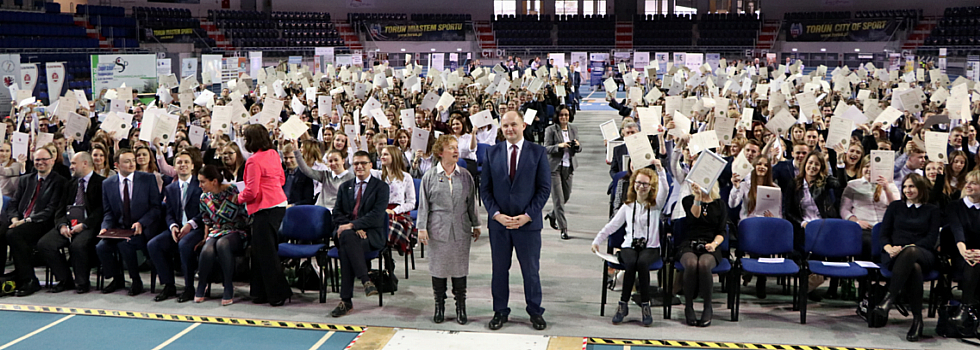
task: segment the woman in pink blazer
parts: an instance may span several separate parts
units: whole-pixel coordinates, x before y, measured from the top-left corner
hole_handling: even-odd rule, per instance
[[[251,234],[252,250],[250,293],[254,303],[268,303],[273,306],[281,306],[293,294],[284,276],[277,250],[277,233],[286,211],[287,199],[282,187],[285,183],[285,177],[279,155],[270,139],[268,130],[263,125],[253,124],[244,129],[245,149],[253,154],[245,163],[244,178],[245,186],[238,197],[238,201],[245,204],[248,214],[252,216]]]

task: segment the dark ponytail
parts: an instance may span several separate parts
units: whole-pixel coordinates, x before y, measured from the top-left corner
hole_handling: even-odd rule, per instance
[[[219,165],[215,165],[209,164],[204,167],[198,174],[204,177],[209,181],[218,180],[223,182],[226,180],[231,182],[234,178],[234,174],[229,170],[223,166]]]

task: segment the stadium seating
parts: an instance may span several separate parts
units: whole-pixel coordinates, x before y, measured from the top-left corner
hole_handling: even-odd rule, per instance
[[[560,46],[607,46],[611,47],[615,45],[615,35],[616,23],[612,16],[604,15],[589,15],[585,16],[573,15],[559,15],[557,18],[557,44]]]
[[[947,8],[944,13],[944,17],[940,20],[930,35],[923,43],[927,46],[972,46],[980,43],[980,7],[958,7],[956,8]]]
[[[137,20],[142,28],[154,30],[181,29],[192,28],[196,35],[185,37],[175,38],[172,42],[190,42],[194,43],[196,48],[215,47],[216,43],[214,39],[208,37],[207,33],[201,26],[200,20],[192,17],[190,9],[180,9],[149,7],[133,7],[133,15]],[[140,35],[140,40],[152,42],[155,40],[146,37],[145,32]]]
[[[694,27],[694,19],[689,15],[635,15],[633,32],[634,46],[692,46]]]
[[[698,24],[698,31],[699,35],[698,46],[753,46],[758,36],[758,32],[761,25],[761,21],[755,14],[702,14]]]
[[[321,47],[330,46],[337,47],[344,46],[344,42],[331,20],[330,13],[310,12],[274,12],[270,14],[250,11],[231,11],[221,10],[208,12],[208,16],[232,43],[233,47]]]
[[[498,46],[549,46],[553,45],[551,34],[553,26],[550,15],[541,16],[535,15],[499,15],[491,22]]]
[[[99,48],[99,43],[98,39],[87,37],[85,28],[75,25],[73,18],[70,14],[59,14],[13,11],[0,11],[0,48],[53,48],[66,49]]]
[[[130,17],[126,17],[125,8],[121,7],[88,5],[76,5],[76,16],[83,16],[89,25],[98,29],[100,35],[110,41],[115,48],[130,48],[139,46],[137,28],[137,22],[136,18]]]
[[[852,14],[848,11],[836,11],[834,12],[789,12],[784,14],[784,20],[812,20],[845,19],[850,19]]]

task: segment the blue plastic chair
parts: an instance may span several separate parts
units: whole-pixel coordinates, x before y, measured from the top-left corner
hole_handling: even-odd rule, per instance
[[[792,224],[788,221],[780,218],[757,217],[741,220],[738,225],[739,239],[739,248],[746,254],[752,254],[762,256],[790,254],[794,248],[794,233]],[[761,263],[758,259],[743,257],[741,253],[735,264],[735,273],[732,277],[732,281],[739,281],[743,271],[762,276],[775,276],[796,277],[793,281],[793,300],[794,310],[799,306],[795,290],[799,281],[800,266],[794,261],[787,259],[782,262],[774,263]],[[741,293],[735,287],[735,308],[733,321],[738,322],[740,298]]]
[[[604,311],[607,300],[608,288],[606,288],[609,278],[608,268],[611,268],[617,270],[625,270],[624,266],[620,264],[603,261],[602,273],[603,277],[601,299],[600,316],[604,316]],[[625,239],[625,229],[626,225],[625,224],[607,238],[607,254],[613,254],[614,250],[622,247]],[[649,267],[649,271],[661,270],[665,264],[662,258],[654,262]],[[663,310],[666,314],[668,306],[664,305]]]
[[[300,205],[287,208],[280,229],[280,235],[295,243],[279,243],[278,248],[279,257],[293,259],[307,259],[312,263],[312,258],[318,258],[318,263],[329,245],[329,237],[333,227],[331,213],[327,208],[314,205]],[[319,280],[320,284],[320,303],[326,303],[325,273],[321,265]]]
[[[671,248],[670,253],[672,254],[669,258],[673,263],[673,270],[669,270],[665,291],[673,291],[674,275],[674,270],[678,272],[683,272],[684,268],[680,261],[673,261],[673,253],[679,248],[675,245],[685,240],[686,236],[684,223],[685,219],[681,218],[672,221],[673,229],[670,240]],[[731,276],[732,264],[728,258],[722,258],[718,265],[711,270],[712,274],[717,274],[720,278],[726,278],[728,308],[730,309],[732,314],[731,319],[736,320],[735,311],[732,305],[733,299],[732,294],[737,286]],[[670,302],[673,297],[672,293],[670,296],[665,296],[664,302],[666,311],[665,315],[665,319],[670,319],[672,310],[672,303]],[[723,252],[729,251],[729,233],[725,232],[723,243],[717,248]]]
[[[487,151],[491,146],[490,144],[478,143],[477,146],[477,157],[478,173],[482,174],[482,167],[486,160],[487,155]]]
[[[340,270],[339,265],[339,251],[337,247],[333,247],[327,252],[327,256],[333,261],[332,266],[332,271],[330,276],[332,283],[332,290],[336,292],[339,291],[339,285],[338,274]],[[373,251],[365,252],[365,260],[369,261],[374,259],[378,259],[378,270],[382,272],[385,268],[384,266],[385,252],[390,249],[386,243],[383,248]],[[383,226],[383,230],[385,238],[385,242],[388,242],[390,233],[389,226],[389,215],[383,215],[384,219]],[[383,277],[380,281],[380,285],[376,286],[379,291],[379,306],[383,306],[383,291],[385,288]],[[370,271],[370,263],[367,264]],[[392,290],[391,295],[395,294]]]
[[[808,223],[805,229],[805,236],[804,251],[808,254],[823,257],[849,260],[861,254],[862,246],[862,229],[858,223],[840,219],[820,219]],[[810,273],[830,277],[849,279],[867,277],[868,271],[853,262],[846,262],[847,266],[826,265],[822,260],[804,260],[801,276],[801,281],[807,281]],[[801,320],[801,324],[806,324],[807,303],[806,288],[800,288],[799,293]]]
[[[886,266],[881,263],[881,256],[883,252],[883,245],[880,241],[881,229],[881,222],[872,227],[872,258],[879,266],[878,273],[874,275],[873,283],[878,284],[881,278],[890,279],[892,276],[892,271]],[[923,281],[930,282],[930,288],[928,308],[928,317],[933,317],[938,307],[938,292],[935,291],[936,283],[940,278],[941,274],[936,268],[928,271],[923,271]],[[871,327],[871,320],[869,317],[869,327]],[[871,291],[875,290],[872,287]]]

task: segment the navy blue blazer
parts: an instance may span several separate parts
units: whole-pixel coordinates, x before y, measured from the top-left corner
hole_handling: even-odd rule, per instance
[[[180,208],[180,198],[181,192],[179,182],[176,178],[173,182],[164,188],[164,200],[166,204],[166,230],[174,224],[181,228],[182,215],[182,211],[186,213],[188,221],[194,221],[198,227],[203,226],[203,221],[201,220],[200,199],[203,192],[196,177],[192,176],[188,186],[187,201],[185,208]]]
[[[508,142],[498,142],[487,150],[487,163],[485,163],[480,183],[480,196],[489,215],[489,230],[505,230],[503,225],[492,219],[496,212],[510,216],[525,214],[530,215],[531,221],[517,230],[539,230],[543,229],[542,220],[542,210],[550,196],[551,188],[551,173],[546,150],[543,146],[524,140],[518,162],[514,181],[510,181],[508,158]]]
[[[135,172],[133,176],[132,196],[130,202],[130,211],[131,219],[141,224],[144,234],[151,238],[162,231],[160,218],[162,198],[158,188],[155,175],[143,172]],[[104,217],[101,225],[102,229],[118,228],[123,229],[131,229],[123,226],[123,215],[122,206],[123,200],[120,192],[120,178],[118,174],[109,178],[103,182],[103,195]]]

